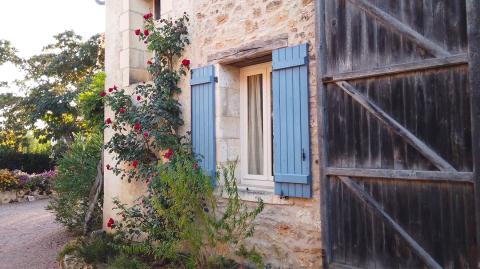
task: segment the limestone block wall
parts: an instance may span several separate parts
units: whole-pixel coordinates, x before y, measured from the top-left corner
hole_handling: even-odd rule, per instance
[[[274,268],[321,268],[322,260],[320,229],[320,193],[317,130],[316,91],[315,19],[314,0],[161,0],[161,18],[176,17],[187,11],[191,19],[189,31],[191,44],[186,50],[183,57],[190,59],[192,68],[214,64],[218,81],[216,88],[216,108],[217,161],[221,163],[239,157],[240,153],[239,123],[240,97],[239,68],[225,63],[213,56],[221,52],[234,51],[259,40],[269,41],[282,36],[285,40],[285,46],[292,46],[309,42],[310,98],[312,181],[313,199],[283,199],[273,194],[273,190],[248,191],[242,187],[241,197],[246,201],[254,201],[261,197],[266,203],[265,209],[257,219],[257,228],[254,237],[247,241],[247,245],[254,246]],[[152,3],[144,0],[107,0],[107,85],[115,84],[126,86],[147,79],[145,64],[148,54],[134,37],[132,30],[141,26],[141,19],[137,15],[145,13],[152,8]],[[144,189],[141,185],[125,183],[112,175],[110,171],[106,171],[104,218],[108,218],[112,214],[110,198],[117,196],[127,202],[139,196]],[[189,76],[179,83],[182,90],[179,99],[182,106],[185,123],[181,131],[186,132],[190,130],[191,121]],[[128,18],[128,22],[121,26],[121,18]],[[106,160],[112,157],[105,153]],[[105,139],[110,138],[107,130]],[[106,116],[111,114],[107,109]]]
[[[136,83],[151,80],[147,70],[147,59],[151,57],[144,44],[138,40],[134,34],[134,30],[142,26],[143,22],[143,15],[149,11],[151,7],[151,2],[142,0],[106,0],[106,15],[105,50],[106,88],[116,85],[128,90],[134,87]],[[126,203],[131,203],[146,191],[145,183],[129,183],[114,175],[112,171],[104,169],[104,211],[103,216],[104,222],[104,229],[109,218],[114,216],[112,199],[117,198]],[[115,156],[105,151],[104,152],[104,164],[113,164]],[[111,130],[106,129],[104,133],[104,142],[109,141],[112,136]],[[108,108],[105,109],[105,118],[111,117],[114,121],[114,113]]]

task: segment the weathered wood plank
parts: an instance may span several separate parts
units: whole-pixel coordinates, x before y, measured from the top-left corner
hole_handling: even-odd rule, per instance
[[[273,50],[286,47],[288,46],[288,34],[283,34],[267,40],[257,40],[236,48],[230,49],[223,51],[218,52],[207,56],[207,61],[210,63],[232,64],[237,63],[244,60],[249,60],[265,56],[271,54]]]
[[[359,185],[355,181],[348,177],[342,176],[338,177],[341,181],[361,202],[365,203],[372,212],[382,218],[386,224],[390,226],[411,248],[426,265],[430,268],[441,269],[442,267],[432,258],[430,254],[425,251],[416,241],[416,240],[409,235],[383,208],[383,206],[381,205],[374,199]]]
[[[326,174],[330,176],[346,176],[355,177],[376,178],[406,180],[444,182],[456,182],[473,183],[473,173],[469,172],[451,172],[429,171],[403,170],[377,169],[349,168],[346,168],[326,167]]]
[[[358,91],[350,84],[344,81],[335,82],[337,86],[338,86],[373,115],[394,132],[401,137],[416,149],[436,166],[440,171],[456,171],[456,169],[418,138],[379,107],[365,96]]]
[[[320,169],[319,173],[320,181],[320,204],[321,226],[322,246],[326,254],[322,261],[323,267],[327,269],[329,264],[332,259],[332,247],[329,223],[331,220],[331,215],[329,211],[330,198],[329,193],[330,188],[328,180],[325,174],[325,167],[327,166],[326,153],[326,140],[327,127],[325,119],[326,115],[327,107],[326,99],[327,101],[327,87],[322,83],[317,83],[317,104],[318,148],[318,155]],[[327,59],[325,13],[325,0],[317,0],[315,3],[315,10],[316,22],[315,26],[316,34],[315,51],[318,58],[316,65],[318,71],[316,75],[316,81],[320,82],[322,77],[327,71]]]
[[[472,144],[474,180],[475,205],[476,225],[476,229],[477,245],[480,241],[480,143],[479,139],[480,135],[480,75],[479,77],[480,70],[480,1],[476,0],[467,0],[467,26],[468,38],[469,68],[470,94],[472,135]],[[480,252],[477,247],[476,253],[478,263]]]
[[[328,74],[322,77],[322,81],[325,83],[331,83],[339,81],[344,81],[368,78],[401,74],[420,71],[424,71],[428,70],[468,64],[468,55],[465,53],[455,55],[439,58],[434,58],[417,61],[408,63],[398,64],[370,69],[360,70],[335,74]]]
[[[390,29],[403,35],[410,39],[414,43],[430,52],[433,56],[442,57],[448,56],[451,54],[439,45],[432,41],[428,39],[410,27],[384,11],[372,4],[366,0],[349,0],[352,4],[356,5],[370,15],[376,19],[381,23]]]
[[[90,191],[89,196],[88,203],[88,207],[87,211],[85,215],[83,230],[83,234],[85,235],[89,232],[91,227],[90,225],[91,219],[93,214],[101,192],[102,192],[103,188],[104,177],[103,168],[103,153],[101,159],[98,163],[97,168],[97,174],[93,185]]]

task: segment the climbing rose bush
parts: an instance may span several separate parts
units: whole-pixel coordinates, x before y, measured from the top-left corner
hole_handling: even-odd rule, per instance
[[[174,97],[182,91],[177,85],[182,76],[186,76],[190,61],[185,58],[180,65],[175,65],[176,59],[181,56],[184,47],[189,44],[187,26],[188,18],[185,14],[177,20],[161,20],[160,25],[156,25],[150,12],[144,16],[145,22],[144,29],[134,30],[140,42],[145,42],[149,50],[154,51],[154,57],[147,62],[149,71],[154,78],[153,83],[141,83],[133,90],[133,94],[127,93],[123,90],[113,86],[111,91],[101,93],[100,97],[104,98],[115,114],[115,118],[107,118],[105,122],[107,128],[111,128],[114,134],[112,138],[105,146],[108,151],[116,154],[117,158],[115,163],[106,164],[112,169],[114,173],[129,181],[136,180],[145,181],[155,173],[155,168],[159,161],[163,159],[163,151],[178,149],[185,139],[177,133],[178,128],[183,125],[180,104]]]

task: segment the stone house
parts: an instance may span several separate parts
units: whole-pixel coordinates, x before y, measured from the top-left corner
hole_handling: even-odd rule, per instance
[[[149,79],[145,64],[151,56],[132,33],[142,25],[142,15],[152,10],[157,18],[176,17],[185,12],[190,15],[190,45],[183,56],[191,60],[191,74],[180,83],[183,93],[179,96],[185,121],[182,132],[192,131],[194,151],[205,157],[201,164],[205,170],[212,172],[217,164],[238,158],[240,162],[237,172],[241,198],[251,204],[261,197],[267,206],[258,218],[256,234],[247,242],[262,253],[265,261],[278,268],[478,268],[480,233],[480,142],[480,76],[470,75],[480,72],[480,2],[473,0],[427,0],[421,1],[367,0],[107,0],[106,57],[107,85],[121,85],[127,88]],[[112,198],[116,197],[130,203],[145,191],[144,185],[122,182],[109,171],[105,171],[104,221],[112,214]],[[106,162],[113,157],[105,153]],[[106,117],[113,116],[107,108]],[[105,140],[112,134],[105,132]]]
[[[107,18],[106,37],[106,85],[120,85],[125,88],[134,87],[138,82],[150,80],[145,64],[151,56],[142,43],[137,40],[133,32],[142,26],[144,14],[151,11],[159,18],[174,18],[185,12],[191,17],[189,29],[191,44],[186,50],[184,57],[190,59],[192,72],[181,84],[182,93],[179,99],[182,105],[185,123],[182,132],[191,131],[195,151],[205,157],[201,164],[205,170],[214,170],[216,164],[239,158],[238,177],[242,200],[254,202],[260,197],[266,203],[265,208],[259,217],[255,236],[248,241],[276,268],[321,268],[322,256],[320,232],[320,199],[319,182],[311,179],[319,178],[316,97],[315,13],[313,0],[213,0],[164,0],[158,1],[134,0],[106,1]],[[122,182],[111,171],[105,170],[104,220],[112,216],[112,198],[116,197],[125,202],[131,202],[146,190],[142,184]],[[114,157],[105,152],[106,162]],[[112,117],[113,112],[106,110],[106,117]],[[111,134],[107,131],[104,136],[107,142]]]

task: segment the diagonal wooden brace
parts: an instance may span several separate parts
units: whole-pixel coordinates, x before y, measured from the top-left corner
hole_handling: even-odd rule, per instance
[[[382,206],[369,194],[357,183],[349,177],[342,176],[338,176],[342,183],[362,202],[369,208],[372,213],[378,216],[384,220],[386,224],[393,228],[394,231],[399,234],[401,238],[405,241],[418,256],[429,268],[436,269],[440,269],[442,268],[430,254],[423,248],[407,233],[390,215],[386,213]]]
[[[433,55],[437,57],[444,57],[452,55],[446,50],[434,42],[430,40],[396,18],[385,12],[369,2],[368,0],[349,0],[352,4],[357,6],[365,12],[379,21],[380,23],[394,31],[409,38],[414,43],[423,48]]]
[[[427,145],[407,129],[399,123],[368,98],[356,89],[352,85],[345,81],[339,81],[335,84],[340,87],[340,88],[368,111],[387,127],[401,137],[421,154],[435,165],[439,170],[444,171],[456,172],[457,170]]]

